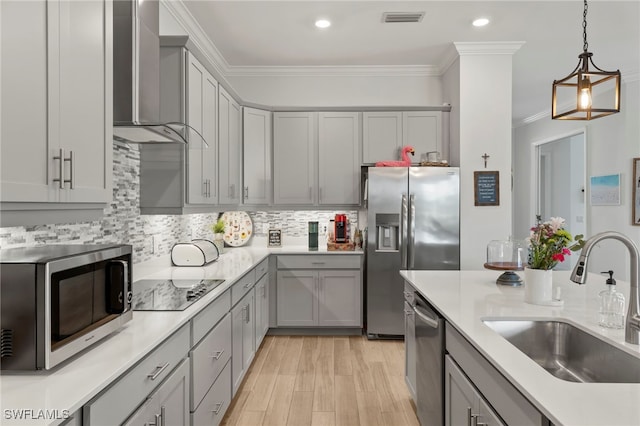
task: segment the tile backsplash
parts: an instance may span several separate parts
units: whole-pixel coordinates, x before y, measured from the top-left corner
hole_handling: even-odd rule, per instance
[[[49,244],[86,244],[119,243],[131,244],[134,249],[134,263],[145,261],[168,253],[175,242],[188,241],[192,238],[213,238],[209,228],[217,219],[219,212],[185,215],[140,215],[139,152],[137,146],[114,141],[113,166],[113,200],[105,209],[103,218],[99,220],[65,224],[53,224],[24,227],[10,227],[0,228],[0,248],[22,247]],[[249,211],[253,222],[255,236],[266,236],[266,229],[271,228],[281,229],[285,237],[303,237],[307,235],[308,221],[318,221],[321,235],[327,232],[325,228],[336,213],[347,213],[353,231],[357,225],[358,211],[295,211],[291,210],[281,211]]]

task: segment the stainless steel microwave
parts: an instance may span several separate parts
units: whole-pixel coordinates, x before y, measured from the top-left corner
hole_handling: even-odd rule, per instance
[[[0,250],[0,370],[27,370],[50,369],[104,338],[132,319],[131,299],[132,247],[128,245],[51,245]]]

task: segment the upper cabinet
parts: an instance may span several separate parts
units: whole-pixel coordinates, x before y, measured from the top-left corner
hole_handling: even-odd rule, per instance
[[[207,205],[216,204],[218,195],[217,168],[217,120],[218,86],[217,82],[197,59],[185,47],[162,46],[160,53],[160,109],[162,121],[186,123],[190,126],[183,163],[175,165],[185,169],[185,176],[180,179],[185,181],[186,194],[174,194],[175,200],[173,204]],[[142,169],[147,168],[143,159]],[[142,186],[141,197],[146,188]],[[153,149],[144,147],[145,152]]]
[[[111,200],[112,172],[112,4],[109,0],[80,2],[47,0],[35,2],[4,2],[0,4],[1,26],[1,76],[2,122],[0,151],[1,163],[0,188],[3,214],[2,225],[10,224],[12,210],[33,208],[46,210],[48,206],[36,203],[105,203]],[[35,203],[18,206],[14,203]],[[55,219],[48,215],[48,223]]]
[[[241,199],[242,173],[242,110],[239,104],[220,86],[218,108],[219,142],[219,204],[240,204]]]
[[[310,112],[276,112],[273,117],[274,131],[274,205],[312,205],[316,202],[318,195],[316,179],[317,149],[316,113]]]
[[[243,114],[243,193],[243,203],[251,205],[267,205],[271,203],[272,181],[271,177],[272,135],[272,121],[271,112],[253,108],[243,107]]]
[[[400,160],[400,149],[406,145],[414,146],[416,156],[412,158],[412,162],[417,163],[421,160],[421,156],[428,152],[437,151],[444,157],[444,147],[442,123],[442,111],[407,111],[403,112],[364,112],[363,117],[363,151],[362,164],[372,164],[379,161],[389,161]]]
[[[319,178],[318,205],[358,205],[360,201],[360,112],[320,112],[318,118],[318,129],[319,151],[318,162]]]

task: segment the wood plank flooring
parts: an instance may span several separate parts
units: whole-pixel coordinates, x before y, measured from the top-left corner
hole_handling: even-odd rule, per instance
[[[415,407],[410,397],[404,381],[404,345],[402,341],[369,340],[364,336],[266,336],[246,376],[222,422],[226,426],[419,426],[415,412]]]

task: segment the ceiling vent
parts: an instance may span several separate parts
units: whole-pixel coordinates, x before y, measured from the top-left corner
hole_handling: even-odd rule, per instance
[[[426,12],[383,12],[383,23],[416,23],[421,22]]]

